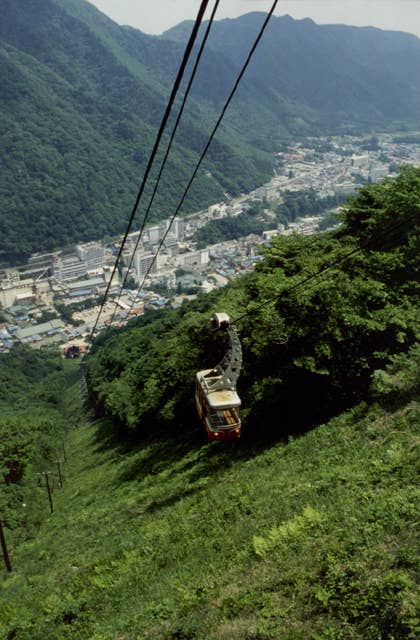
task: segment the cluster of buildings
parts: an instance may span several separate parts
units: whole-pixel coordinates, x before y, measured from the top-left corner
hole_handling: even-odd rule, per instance
[[[197,250],[194,243],[186,241],[186,225],[184,219],[180,218],[174,220],[173,224],[169,227],[169,220],[165,220],[160,224],[145,230],[140,239],[139,232],[130,235],[123,250],[122,259],[124,265],[123,277],[129,270],[129,274],[140,287],[147,280],[148,286],[158,285],[170,290],[176,288],[176,270],[195,271],[209,264],[209,253],[207,249]]]
[[[307,216],[297,220],[285,229],[272,214],[273,228],[260,235],[252,235],[198,249],[193,239],[196,231],[213,220],[238,216],[256,202],[264,203],[266,219],[270,219],[270,203],[282,203],[282,192],[313,189],[320,197],[351,195],[362,183],[380,180],[402,164],[420,165],[420,144],[396,142],[391,134],[377,136],[373,149],[362,138],[347,136],[336,138],[314,138],[288,146],[287,152],[278,153],[278,165],[272,180],[249,193],[233,199],[227,193],[225,200],[184,218],[176,218],[172,225],[166,220],[143,231],[130,234],[123,249],[121,271],[114,274],[109,293],[109,298],[103,308],[99,330],[113,318],[122,325],[133,316],[168,305],[179,306],[185,298],[226,285],[228,281],[252,270],[260,258],[259,247],[280,233],[312,234],[317,230],[321,216]],[[73,250],[32,256],[25,266],[0,270],[0,352],[9,350],[15,343],[27,343],[37,347],[59,341],[65,350],[69,345],[86,344],[99,310],[99,299],[108,287],[121,239],[114,244],[95,242],[77,245]],[[78,303],[71,322],[62,312],[63,305],[73,308]]]
[[[290,146],[287,152],[278,153],[280,168],[277,175],[265,187],[265,196],[268,200],[277,197],[278,192],[285,189],[292,191],[314,189],[320,197],[333,196],[348,196],[354,194],[360,186],[366,183],[379,181],[389,175],[394,175],[398,166],[405,164],[420,165],[420,144],[399,142],[392,134],[380,134],[373,138],[369,137],[344,136],[329,138],[315,138]]]
[[[112,251],[108,251],[99,243],[89,243],[75,247],[74,253],[63,253],[59,252],[33,256],[25,266],[0,270],[0,304],[3,309],[9,309],[15,306],[41,305],[60,298],[76,298],[89,294],[98,294],[106,285],[109,279],[112,268],[113,260]]]

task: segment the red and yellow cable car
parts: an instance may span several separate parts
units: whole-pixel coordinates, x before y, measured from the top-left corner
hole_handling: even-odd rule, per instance
[[[212,324],[214,329],[226,329],[230,339],[229,347],[221,363],[216,368],[199,371],[196,375],[196,386],[195,397],[197,412],[207,434],[208,440],[219,440],[226,441],[239,438],[241,433],[241,423],[239,409],[241,405],[241,401],[236,391],[236,382],[239,375],[242,362],[242,350],[236,327],[232,324],[228,315],[224,313],[217,313],[212,316]]]

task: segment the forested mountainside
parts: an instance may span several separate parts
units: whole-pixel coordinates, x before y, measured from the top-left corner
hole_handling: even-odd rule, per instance
[[[180,30],[156,38],[129,27],[120,27],[83,0],[0,0],[0,116],[2,120],[0,172],[1,239],[0,262],[16,262],[31,253],[123,231],[185,46],[174,39]],[[189,195],[184,211],[198,209],[223,197],[223,193],[237,194],[264,182],[273,170],[273,152],[290,135],[409,125],[418,122],[420,95],[418,75],[420,44],[416,37],[373,30],[319,27],[309,21],[275,18],[258,55],[252,63],[235,100]],[[151,215],[154,220],[167,216],[178,201],[241,64],[262,22],[262,14],[251,14],[238,20],[222,21],[215,26],[212,48],[207,49],[189,106]],[[191,26],[183,24],[181,30],[183,39]],[[335,60],[335,71],[330,68],[331,59]],[[380,69],[379,60],[387,61]]]
[[[2,154],[0,175],[1,239],[0,259],[12,261],[29,252],[122,231],[125,227],[184,49],[183,45],[159,40],[132,29],[121,28],[84,2],[59,2],[44,0],[14,2],[2,0],[0,32],[1,77],[0,110],[2,121]],[[265,180],[272,171],[272,157],[251,147],[234,129],[227,128],[215,142],[191,191],[185,210],[198,209],[207,203],[222,199],[224,191],[235,193],[250,189]],[[154,220],[167,216],[178,202],[216,119],[215,109],[204,103],[192,102],[167,168],[152,214]]]
[[[0,637],[11,640],[103,639],[146,640],[415,640],[419,637],[418,600],[418,426],[419,422],[418,267],[420,196],[420,169],[405,169],[396,180],[366,187],[346,208],[344,224],[338,231],[315,238],[279,239],[267,252],[260,269],[220,292],[175,311],[146,316],[137,326],[97,342],[87,365],[92,395],[110,416],[92,422],[80,398],[76,362],[60,361],[54,350],[31,351],[27,346],[0,356],[0,450],[1,456],[0,513],[13,571],[0,574]],[[244,346],[244,373],[240,387],[246,421],[243,439],[228,443],[207,443],[192,410],[194,372],[218,355],[217,337],[206,330],[210,313],[221,309],[247,317],[239,325]],[[43,477],[36,474],[49,469],[55,512],[50,513]],[[302,280],[333,264],[333,268],[292,290]],[[64,487],[60,486],[54,460],[62,462]],[[275,303],[257,307],[274,295]]]
[[[391,356],[407,350],[418,338],[419,250],[420,168],[405,168],[396,179],[364,187],[356,197],[345,205],[343,224],[338,230],[313,237],[277,237],[264,252],[264,258],[253,273],[180,309],[145,315],[128,330],[111,330],[95,341],[87,364],[92,398],[98,407],[123,428],[139,431],[162,428],[177,432],[194,419],[192,387],[196,371],[216,366],[224,349],[219,337],[211,331],[209,320],[213,312],[226,311],[232,319],[239,318],[238,326],[243,342],[244,364],[239,387],[247,433],[272,431],[279,437],[303,431],[366,398],[373,372],[386,364]]]
[[[372,128],[397,120],[419,122],[420,78],[418,72],[420,64],[420,40],[416,36],[404,33],[384,31],[374,28],[363,28],[340,25],[317,25],[311,19],[295,20],[289,16],[273,17],[257,50],[248,74],[248,80],[257,90],[258,98],[275,114],[282,113],[282,101],[290,101],[306,108],[325,126],[344,128],[357,124]],[[239,67],[247,51],[247,46],[263,17],[263,13],[250,13],[237,18],[218,21],[212,30],[209,40],[209,47],[216,51],[221,51],[235,68]],[[164,37],[184,42],[192,25],[187,21],[165,32]],[[311,124],[298,111],[295,116],[296,126],[304,128]],[[286,127],[291,124],[292,112],[282,120]],[[250,90],[244,88],[240,99],[248,97]],[[206,89],[203,82],[201,92],[204,96]]]

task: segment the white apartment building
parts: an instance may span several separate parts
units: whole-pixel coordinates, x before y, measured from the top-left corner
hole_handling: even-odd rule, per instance
[[[134,256],[133,267],[136,273],[139,278],[144,278],[148,272],[152,274],[156,273],[164,264],[164,256],[158,254],[155,261],[155,253],[145,253],[142,251],[137,251]]]
[[[159,226],[160,239],[162,239],[167,232],[165,242],[169,244],[178,241],[182,241],[184,237],[185,228],[185,224],[183,218],[176,218],[172,223],[169,229],[170,220],[163,221]]]
[[[201,250],[188,252],[186,253],[180,254],[175,258],[177,266],[181,267],[187,270],[191,270],[203,268],[207,266],[210,261],[209,250],[207,249],[203,249]]]
[[[158,225],[151,227],[145,231],[143,237],[145,242],[152,244],[156,244],[161,241],[168,229],[170,222],[169,220],[165,220]],[[165,241],[169,244],[175,241],[181,241],[184,239],[185,229],[185,224],[183,218],[176,218],[173,222],[166,237]]]
[[[79,258],[81,262],[85,262],[87,270],[90,270],[102,268],[104,263],[105,257],[105,249],[101,244],[92,242],[87,244],[81,245],[76,245],[76,253]]]
[[[160,241],[161,237],[160,227],[161,226],[157,225],[156,226],[149,228],[145,233],[145,240],[148,242],[152,244],[156,244]]]
[[[59,257],[54,257],[53,262],[53,275],[59,282],[63,282],[79,278],[85,277],[87,273],[87,268],[86,263],[81,261],[79,257],[75,255],[71,255],[63,258]]]

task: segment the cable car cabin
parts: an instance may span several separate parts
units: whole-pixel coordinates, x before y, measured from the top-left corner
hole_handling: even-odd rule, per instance
[[[195,396],[197,412],[202,423],[206,431],[209,440],[219,440],[226,441],[235,439],[240,437],[241,429],[241,424],[239,412],[241,401],[236,391],[225,389],[211,389],[208,383],[215,382],[222,376],[209,376],[214,370],[210,369],[201,371],[196,374],[196,392]]]
[[[241,401],[236,391],[236,382],[239,376],[242,362],[242,349],[237,330],[226,313],[214,313],[211,319],[213,330],[222,329],[227,332],[229,339],[229,346],[221,362],[215,368],[199,371],[196,375],[196,387],[195,398],[197,411],[205,429],[209,440],[232,440],[240,437],[241,429],[241,424],[239,412]]]

